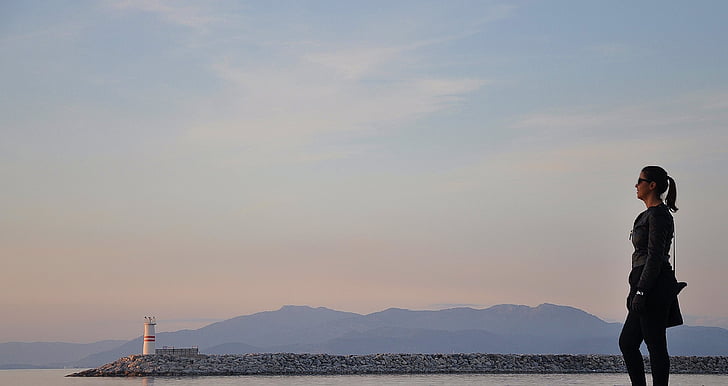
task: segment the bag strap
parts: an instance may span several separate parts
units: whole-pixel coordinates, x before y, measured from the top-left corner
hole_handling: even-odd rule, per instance
[[[676,272],[676,236],[675,225],[672,226],[674,226],[673,243],[673,271]]]

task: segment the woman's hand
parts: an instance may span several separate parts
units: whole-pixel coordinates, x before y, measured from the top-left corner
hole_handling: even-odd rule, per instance
[[[630,310],[633,312],[637,313],[641,313],[645,311],[646,305],[646,298],[645,294],[641,291],[637,291],[633,298],[632,298]]]

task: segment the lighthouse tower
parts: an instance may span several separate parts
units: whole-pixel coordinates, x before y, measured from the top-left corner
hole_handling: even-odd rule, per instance
[[[143,355],[148,355],[155,354],[155,333],[156,317],[145,317],[144,331],[143,342]]]

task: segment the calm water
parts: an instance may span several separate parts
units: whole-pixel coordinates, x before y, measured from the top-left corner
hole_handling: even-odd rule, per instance
[[[244,385],[335,386],[418,385],[450,385],[454,386],[473,385],[629,385],[627,374],[589,374],[567,375],[501,375],[489,374],[467,375],[377,375],[355,376],[263,376],[195,377],[118,378],[69,378],[63,377],[75,370],[0,370],[0,386],[7,386],[170,386]],[[728,385],[728,375],[671,375],[671,385]]]

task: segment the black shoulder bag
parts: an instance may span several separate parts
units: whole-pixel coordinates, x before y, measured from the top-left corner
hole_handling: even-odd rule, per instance
[[[676,284],[674,288],[674,298],[672,302],[669,310],[666,328],[678,326],[684,323],[679,305],[678,298],[678,294],[687,286],[687,282],[679,282],[678,283],[676,279]],[[673,274],[676,275],[676,231],[673,240]]]

